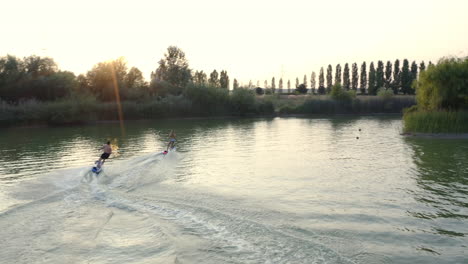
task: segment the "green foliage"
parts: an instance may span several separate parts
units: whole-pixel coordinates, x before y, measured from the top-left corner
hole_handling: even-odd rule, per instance
[[[360,86],[361,94],[365,94],[365,93],[367,86],[367,77],[366,62],[363,62],[361,66],[360,82]]]
[[[17,102],[21,100],[34,99],[47,101],[60,99],[69,95],[76,88],[77,82],[73,73],[58,70],[57,66],[52,58],[44,58],[37,56],[31,56],[20,59],[10,55],[0,58],[0,97],[11,102]]]
[[[376,83],[376,73],[373,62],[371,62],[369,70],[369,74],[368,89],[368,94],[371,95],[376,95],[377,88]]]
[[[358,68],[357,63],[353,63],[352,66],[352,72],[351,85],[351,89],[355,91],[357,91],[359,75],[358,74]]]
[[[196,115],[223,115],[228,114],[229,106],[229,91],[226,89],[220,89],[216,87],[210,86],[202,86],[193,84],[189,84],[186,88],[184,92],[184,96],[192,102],[192,113]]]
[[[319,75],[319,87],[325,87],[324,78],[324,72],[323,67],[321,67]]]
[[[211,86],[215,87],[219,87],[220,84],[219,79],[219,75],[217,71],[216,70],[212,70],[214,71],[210,74],[210,77],[208,81],[208,84]]]
[[[334,100],[336,100],[344,102],[351,102],[354,97],[355,99],[356,94],[355,91],[348,91],[344,90],[340,83],[335,83],[332,88],[330,95]]]
[[[311,75],[311,92],[312,94],[315,93],[316,85],[316,76],[315,72],[312,72]]]
[[[394,64],[393,77],[392,87],[394,94],[398,94],[398,92],[401,86],[401,78],[400,65],[400,61],[397,59]]]
[[[220,88],[229,89],[229,78],[227,72],[228,71],[221,71],[220,76],[219,82]]]
[[[173,85],[165,81],[156,79],[152,79],[149,89],[149,91],[150,95],[164,97],[170,95],[179,95],[183,92],[183,88],[182,87]]]
[[[168,46],[167,52],[164,56],[164,58],[159,61],[159,66],[154,73],[151,74],[151,79],[161,80],[166,82],[173,86],[180,87],[185,87],[191,78],[191,70],[189,69],[189,65],[184,52],[176,46]]]
[[[436,66],[431,66],[420,74],[419,80],[414,84],[417,91],[417,98],[418,106],[423,110],[433,111],[442,109],[449,110],[468,109],[468,59],[446,58],[448,59],[441,59]]]
[[[253,91],[248,89],[237,89],[232,92],[232,93],[230,97],[231,113],[241,115],[245,115],[249,113],[255,113],[256,111],[256,101],[255,96]]]
[[[409,63],[407,59],[404,59],[401,74],[401,90],[403,94],[414,94],[414,90],[411,87],[412,83],[412,79],[409,66]]]
[[[331,90],[332,84],[333,86],[332,81],[332,66],[330,65],[328,65],[326,79],[326,84],[327,92],[330,92]]]
[[[392,69],[392,63],[389,61],[387,61],[387,63],[385,67],[385,88],[388,89],[391,87]]]
[[[394,95],[393,91],[389,89],[387,89],[383,87],[382,87],[378,89],[377,96],[378,96],[384,99],[389,99],[393,97]]]
[[[305,85],[306,84],[300,84],[296,89],[296,91],[300,94],[305,94],[307,93],[307,89]]]
[[[384,66],[383,62],[379,60],[377,65],[376,74],[376,78],[375,82],[376,88],[379,88],[384,86],[384,80],[385,82],[384,75]],[[374,95],[375,95],[375,93],[371,93]]]
[[[351,101],[336,100],[328,96],[312,96],[302,103],[298,105],[286,104],[280,106],[279,112],[285,114],[360,114],[383,113],[402,113],[403,109],[410,107],[415,104],[414,96],[395,96],[389,99],[384,99],[379,97],[363,96],[358,97]],[[354,91],[350,91],[349,93],[354,93]]]
[[[338,63],[335,69],[335,78],[334,82],[335,84],[338,83],[342,83],[341,77],[342,79],[341,70],[341,65],[339,64]]]
[[[404,114],[404,131],[407,132],[430,133],[468,133],[468,111],[409,111]]]
[[[350,75],[349,66],[347,62],[344,67],[343,74],[343,88],[348,91],[349,90],[351,85],[350,79]]]
[[[257,95],[263,95],[265,93],[263,88],[259,87],[255,88],[255,91]]]

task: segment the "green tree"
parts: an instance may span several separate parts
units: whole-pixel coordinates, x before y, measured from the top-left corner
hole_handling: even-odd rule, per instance
[[[404,95],[405,94],[412,94],[412,90],[411,86],[412,80],[409,65],[409,61],[406,59],[404,59],[402,67],[401,76],[401,89]]]
[[[414,60],[411,65],[411,83],[413,83],[416,79],[417,81],[418,73],[418,66]],[[414,94],[414,89],[412,89],[411,94]]]
[[[424,71],[426,68],[424,61],[422,61],[419,66],[419,71],[420,73]]]
[[[385,82],[384,75],[384,66],[383,62],[379,60],[377,65],[376,76],[376,88],[379,89],[383,87],[384,87],[384,80]]]
[[[376,95],[377,91],[376,75],[376,71],[373,62],[371,62],[369,69],[369,73],[368,90],[368,94],[371,95]]]
[[[234,90],[239,88],[239,85],[237,79],[234,79],[233,84],[233,88]]]
[[[288,80],[287,85],[288,89],[288,93],[292,92],[291,91],[291,85],[290,80]]]
[[[346,63],[343,70],[343,88],[348,91],[350,88],[350,74],[349,67],[348,63]]]
[[[459,58],[443,58],[435,65],[430,66],[422,72],[420,74],[419,79],[415,84],[416,89],[417,91],[416,96],[418,107],[422,110],[427,110],[431,111],[436,110],[453,110],[468,109],[468,58],[461,59]]]
[[[272,84],[271,85],[272,93],[275,93],[276,85],[275,81],[275,77],[272,77]]]
[[[341,68],[340,64],[337,64],[337,65],[335,69],[335,78],[334,83],[340,83],[340,84],[342,83],[341,78]]]
[[[210,74],[210,77],[208,81],[209,84],[214,87],[220,87],[219,75],[217,71],[216,70],[212,70],[214,71]]]
[[[127,72],[127,65],[125,59],[121,57],[115,60],[106,62],[101,62],[95,65],[91,70],[87,72],[86,77],[88,79],[89,89],[97,98],[103,101],[113,101],[120,100],[121,94],[127,87],[125,87],[126,81],[125,83]]]
[[[281,77],[279,81],[279,86],[280,92],[281,94],[283,87],[283,81]]]
[[[393,77],[392,87],[394,94],[398,94],[399,90],[401,86],[401,79],[400,66],[400,62],[397,58],[394,64]]]
[[[296,89],[299,85],[299,80],[296,76],[296,83],[295,87]]]
[[[316,85],[316,76],[315,72],[312,72],[311,77],[311,93],[315,93]]]
[[[385,69],[385,87],[386,89],[390,89],[391,85],[392,69],[392,63],[389,61],[388,60]]]
[[[305,87],[306,89],[307,87],[307,76],[305,75],[304,74],[303,83]]]
[[[326,86],[327,92],[328,94],[331,90],[332,84],[332,66],[330,65],[328,65],[327,69],[326,82]]]
[[[307,89],[305,85],[306,84],[301,83],[303,84],[299,84],[297,88],[296,86],[296,92],[300,93],[301,94],[305,94],[307,93]]]
[[[206,73],[203,72],[203,70],[201,71],[196,71],[193,77],[193,82],[197,85],[205,85],[209,82],[208,81]]]
[[[266,79],[264,82],[264,88],[267,89],[268,87],[268,83]]]
[[[227,89],[229,89],[229,77],[227,73],[227,71],[221,71],[219,81],[220,88]]]
[[[168,46],[167,52],[164,56],[164,58],[159,61],[159,65],[155,72],[151,74],[151,80],[155,79],[160,81],[164,81],[168,83],[173,86],[180,87],[185,87],[191,78],[191,71],[189,68],[188,60],[186,59],[185,54],[182,50],[175,46]]]
[[[361,94],[365,94],[365,93],[367,86],[367,75],[366,62],[363,62],[361,66],[360,82],[360,86]]]
[[[324,69],[322,66],[319,73],[319,81],[318,94],[325,94],[326,90],[325,86]]]
[[[358,68],[357,63],[353,63],[352,65],[352,69],[351,86],[352,90],[357,91],[359,77],[358,74]]]

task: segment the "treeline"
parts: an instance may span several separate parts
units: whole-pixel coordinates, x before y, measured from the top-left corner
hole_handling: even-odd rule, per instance
[[[418,64],[414,61],[410,64],[408,60],[404,59],[401,66],[399,58],[393,63],[388,60],[384,66],[384,62],[379,60],[376,65],[372,61],[367,69],[366,61],[362,63],[358,70],[358,63],[354,63],[350,66],[347,62],[342,69],[340,64],[336,65],[334,73],[332,65],[328,65],[325,72],[324,67],[321,67],[318,77],[314,71],[310,76],[310,86],[308,80],[307,75],[304,75],[302,83],[296,77],[294,89],[289,79],[286,86],[283,85],[283,78],[279,79],[277,87],[274,76],[269,85],[266,79],[263,85],[264,91],[260,86],[260,82],[257,80],[257,93],[275,93],[276,89],[283,91],[286,89],[288,93],[296,92],[301,93],[307,93],[309,89],[311,93],[323,94],[327,94],[331,92],[333,85],[338,84],[342,85],[346,91],[353,90],[362,94],[377,95],[379,90],[391,90],[394,94],[415,95],[415,90],[412,84],[418,79],[418,75],[426,69],[426,65],[423,61]],[[250,81],[248,87],[254,87],[252,81]],[[428,66],[433,65],[430,61]]]
[[[94,96],[98,100],[104,102],[119,100],[139,100],[150,97],[164,97],[168,95],[180,95],[189,83],[227,89],[229,85],[229,77],[226,71],[222,70],[219,74],[215,69],[209,77],[202,71],[192,71],[183,51],[176,47],[170,46],[155,71],[151,73],[151,78],[149,82],[145,81],[141,72],[137,67],[128,68],[125,60],[121,58],[111,61],[97,63],[87,73],[76,76],[71,72],[60,70],[52,58],[45,58],[33,55],[22,59],[11,55],[0,57],[0,100],[16,103],[22,100],[35,99],[41,101],[52,101],[78,95]],[[238,87],[237,80],[234,79],[234,87]]]

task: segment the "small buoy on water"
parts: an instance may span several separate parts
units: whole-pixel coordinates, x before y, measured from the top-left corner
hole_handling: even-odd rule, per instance
[[[359,139],[359,137],[356,137],[356,139]]]
[[[360,127],[359,130],[360,131],[361,131]]]

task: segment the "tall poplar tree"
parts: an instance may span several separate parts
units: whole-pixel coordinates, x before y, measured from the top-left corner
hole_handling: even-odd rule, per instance
[[[282,91],[283,87],[283,82],[282,78],[280,78],[279,83],[279,88],[280,92],[279,90],[280,93],[284,91]]]
[[[318,92],[319,94],[323,94],[325,91],[325,85],[324,70],[322,66],[319,73],[319,83]]]
[[[299,85],[299,80],[296,76],[296,83],[295,87],[296,89]]]
[[[234,79],[233,82],[233,88],[234,90],[239,88],[239,85],[237,79]]]
[[[327,68],[326,81],[326,86],[327,92],[328,94],[331,90],[332,84],[333,86],[332,79],[332,66],[329,64]]]
[[[376,89],[380,89],[380,88],[384,87],[384,66],[383,62],[379,60],[377,65],[376,76]]]
[[[337,64],[335,71],[335,78],[334,82],[335,84],[339,83],[342,84],[341,77],[341,65],[339,64]]]
[[[365,93],[367,86],[367,73],[366,62],[363,62],[361,66],[360,82],[360,86],[361,94],[365,94]]]
[[[418,74],[418,66],[416,62],[414,60],[411,65],[411,81],[410,94],[415,94],[415,90],[414,90],[412,85],[415,80],[417,80]]]
[[[407,59],[404,59],[401,72],[401,89],[404,95],[405,94],[411,94],[411,80],[412,82],[411,76],[409,62]]]
[[[391,84],[392,68],[392,63],[389,61],[388,60],[385,69],[385,88],[388,89],[390,88]]]
[[[275,93],[276,85],[275,80],[275,76],[274,78],[273,76],[271,85],[272,93]]]
[[[264,82],[264,88],[267,89],[268,87],[268,83],[266,79]]]
[[[401,80],[400,65],[400,61],[397,59],[396,59],[394,64],[393,77],[392,87],[394,94],[398,94],[399,90],[401,86]]]
[[[369,69],[369,73],[368,90],[368,94],[371,95],[376,95],[377,88],[376,85],[376,72],[373,61],[371,63]]]
[[[308,84],[307,83],[307,77],[308,76],[304,75],[303,83],[307,89]]]
[[[348,63],[346,63],[343,70],[343,88],[347,90],[351,89],[350,88],[350,76],[349,67]]]
[[[228,72],[223,70],[222,72],[221,70],[219,82],[220,86],[220,88],[229,89],[229,78],[227,73]]]
[[[312,72],[311,77],[311,93],[314,93],[316,88],[316,76],[315,72]]]
[[[357,63],[353,63],[352,66],[352,70],[351,85],[351,89],[355,91],[357,91],[359,75],[358,77],[358,68]]]
[[[291,88],[291,84],[289,79],[287,83],[288,93],[290,93]]]
[[[219,87],[219,76],[217,71],[215,69],[210,75],[210,77],[208,81],[210,85],[214,86],[215,87]]]

